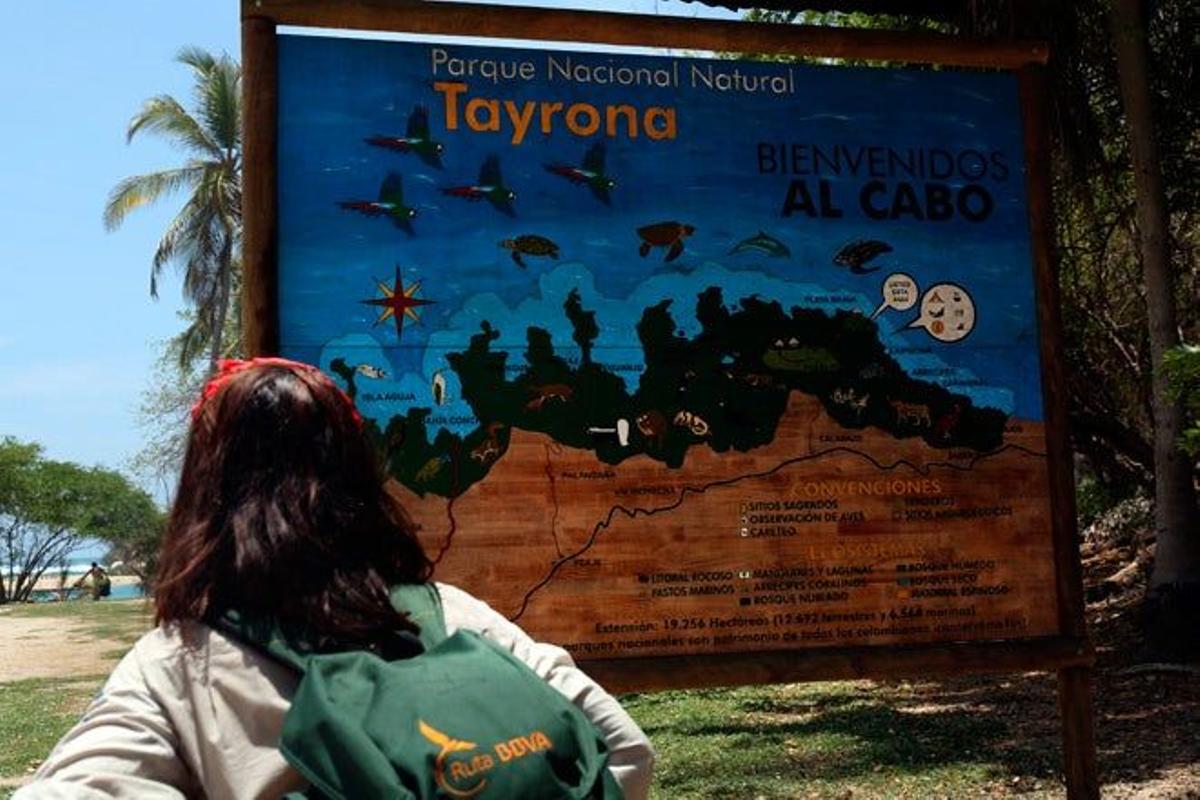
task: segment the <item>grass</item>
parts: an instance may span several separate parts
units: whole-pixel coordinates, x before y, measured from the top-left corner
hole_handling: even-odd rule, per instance
[[[656,800],[824,798],[970,798],[1008,796],[1010,792],[1028,798],[1061,797],[1050,762],[1045,770],[1033,769],[1040,759],[1027,753],[1007,754],[997,745],[1006,734],[1005,722],[971,712],[941,709],[919,714],[882,699],[878,685],[863,682],[790,685],[719,690],[680,691],[626,696],[622,702],[654,742],[659,755],[653,796]],[[104,678],[36,679],[0,685],[0,780],[21,778],[42,759],[78,717]],[[0,800],[10,791],[0,787]],[[1025,784],[1013,786],[1014,776]]]
[[[0,800],[6,800],[15,790],[14,783],[23,778],[45,758],[54,745],[79,718],[106,678],[102,675],[51,679],[39,678],[0,684]],[[95,640],[118,642],[120,646],[102,655],[117,660],[152,624],[150,609],[143,600],[103,601],[78,600],[61,603],[20,604],[0,607],[0,634],[3,630],[3,620],[23,618],[61,619],[72,626],[71,635],[85,642]],[[20,641],[4,641],[0,646],[19,649]]]
[[[0,779],[14,780],[22,778],[42,761],[61,737],[78,719],[103,681],[102,675],[76,678],[52,679],[32,679],[0,684],[0,754]],[[10,793],[7,789],[0,789],[0,798]]]
[[[1008,729],[1002,720],[951,707],[907,708],[875,683],[809,684],[632,695],[623,702],[654,743],[659,755],[654,797],[669,800],[697,798],[928,798],[993,797],[1015,789],[1024,797],[1060,797],[1061,792],[1052,776],[1057,753],[1047,759],[1001,746]]]
[[[656,800],[820,798],[897,798],[1062,797],[1057,778],[1058,752],[1042,737],[1018,735],[1012,714],[1006,715],[1002,685],[958,693],[863,681],[625,695],[622,702],[654,742],[659,755],[653,796]],[[77,719],[103,680],[103,675],[64,679],[29,679],[0,685],[0,800],[8,798],[12,785],[38,763]],[[8,607],[0,611],[0,634],[5,616],[57,618],[83,625],[83,635],[130,644],[152,624],[143,601],[83,602]],[[1053,716],[1052,703],[1044,712]]]

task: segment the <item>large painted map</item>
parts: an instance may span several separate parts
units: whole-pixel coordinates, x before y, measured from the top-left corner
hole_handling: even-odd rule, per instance
[[[280,326],[283,354],[318,364],[342,383],[359,407],[402,500],[418,522],[441,579],[466,586],[536,635],[560,642],[584,658],[1031,636],[1053,633],[1057,623],[1035,304],[1016,83],[1008,74],[838,68],[553,50],[541,51],[288,36],[279,49]]]

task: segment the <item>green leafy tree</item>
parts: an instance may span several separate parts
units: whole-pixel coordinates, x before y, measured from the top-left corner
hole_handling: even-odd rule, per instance
[[[1200,346],[1185,344],[1167,353],[1165,359],[1166,369],[1172,389],[1172,397],[1181,403],[1185,411],[1185,426],[1180,444],[1183,450],[1194,459],[1200,461]]]
[[[168,94],[150,98],[128,124],[127,141],[144,131],[164,137],[188,156],[182,166],[125,178],[112,189],[102,219],[109,230],[117,229],[131,211],[183,190],[189,195],[163,235],[152,258],[150,292],[156,298],[163,268],[175,263],[182,271],[184,296],[195,310],[189,326],[180,337],[179,360],[185,366],[206,350],[211,372],[224,351],[227,321],[235,317],[241,242],[241,192],[240,66],[227,55],[218,57],[196,48],[184,48],[176,59],[193,70],[194,76],[194,108],[190,111]]]
[[[8,438],[0,439],[0,542],[5,566],[0,573],[0,602],[27,602],[38,580],[49,570],[62,563],[91,538],[117,543],[142,539],[161,529],[161,513],[147,495],[118,473],[101,468],[85,468],[72,463],[45,459],[39,445]]]
[[[1137,256],[1144,284],[1150,358],[1152,439],[1154,450],[1156,555],[1149,589],[1151,645],[1167,654],[1189,656],[1199,649],[1200,625],[1194,616],[1200,611],[1200,514],[1197,509],[1194,462],[1180,448],[1185,426],[1185,406],[1172,391],[1166,362],[1168,353],[1180,343],[1174,272],[1172,268],[1169,206],[1155,128],[1154,96],[1150,74],[1151,54],[1140,0],[1112,0],[1110,20],[1115,48],[1121,97],[1128,135],[1133,191],[1136,203]]]

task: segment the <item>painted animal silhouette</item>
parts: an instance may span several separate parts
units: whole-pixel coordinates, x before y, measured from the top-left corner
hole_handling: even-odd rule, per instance
[[[498,436],[500,430],[505,427],[503,423],[492,422],[486,428],[486,439],[470,451],[470,457],[481,464],[485,464],[498,458],[503,449]]]
[[[960,403],[955,403],[951,411],[939,417],[933,427],[933,432],[936,437],[943,440],[949,439],[954,429],[958,424],[961,417],[962,409]]]
[[[703,437],[708,435],[710,429],[708,423],[696,414],[686,411],[680,411],[673,417],[673,423],[677,426],[687,428],[694,435],[698,437]]]
[[[870,393],[859,395],[853,387],[835,389],[831,395],[831,399],[836,404],[851,409],[854,413],[856,418],[860,418],[865,411],[870,398]]]
[[[573,397],[573,389],[565,384],[544,384],[530,387],[529,391],[534,397],[524,406],[527,411],[541,411],[548,400],[556,400],[564,403]]]
[[[928,405],[895,400],[888,401],[896,413],[898,423],[927,427],[931,426],[930,413]]]

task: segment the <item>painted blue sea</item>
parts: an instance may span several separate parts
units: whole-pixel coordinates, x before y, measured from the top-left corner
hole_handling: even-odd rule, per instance
[[[284,354],[328,366],[336,359],[377,369],[361,373],[357,402],[364,413],[383,422],[411,406],[440,405],[435,425],[462,435],[478,426],[446,355],[463,351],[485,320],[500,334],[490,348],[507,352],[509,366],[523,364],[529,325],[546,329],[559,355],[579,354],[562,303],[573,289],[599,326],[593,355],[634,389],[644,357],[636,326],[645,309],[666,300],[681,336],[695,336],[697,295],[715,285],[731,308],[750,296],[792,307],[857,311],[869,318],[880,306],[885,278],[897,272],[912,276],[923,301],[902,311],[888,307],[875,318],[880,340],[905,371],[1007,414],[1037,421],[1043,416],[1017,85],[1010,74],[821,67],[284,36],[280,38],[279,231],[281,335]],[[938,283],[959,287],[973,300],[973,325],[962,339],[933,334],[939,319],[914,328]],[[429,302],[396,319],[375,302],[396,291]],[[530,247],[516,262],[513,242],[523,236],[551,241],[554,256]],[[860,264],[862,241],[886,246]],[[427,133],[412,121],[417,108],[429,120]],[[515,197],[487,194],[501,182]],[[416,212],[401,219],[389,215],[398,206]],[[591,148],[604,145],[599,171]],[[613,185],[593,189],[598,173]]]

